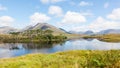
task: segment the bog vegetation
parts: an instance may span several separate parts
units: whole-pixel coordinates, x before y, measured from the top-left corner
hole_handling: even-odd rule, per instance
[[[96,35],[86,36],[82,37],[86,39],[91,38],[95,38],[101,41],[110,42],[120,42],[120,34],[104,34],[102,35]]]
[[[26,30],[28,31],[20,32],[11,32],[11,33],[6,35],[4,34],[5,35],[0,35],[0,42],[4,42],[4,43],[8,42],[6,43],[11,42],[20,43],[20,42],[24,43],[31,42],[47,42],[47,41],[51,42],[55,42],[64,41],[66,38],[67,40],[67,37],[61,34],[60,35],[56,35],[56,36],[51,33],[54,31],[48,30]]]
[[[31,54],[19,57],[7,59],[1,59],[0,62],[0,68],[120,68],[120,50],[116,50],[102,51],[86,50],[77,50],[75,51],[70,51],[57,53],[51,54]]]

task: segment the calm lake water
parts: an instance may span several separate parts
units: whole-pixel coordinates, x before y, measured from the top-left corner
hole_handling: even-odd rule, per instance
[[[39,43],[40,44],[30,43],[27,44],[23,43],[25,44],[21,43],[8,43],[0,44],[0,58],[7,58],[19,56],[32,53],[51,53],[63,51],[74,50],[105,50],[116,49],[120,49],[120,43],[117,43],[103,42],[96,39],[86,39],[88,40],[82,39],[78,39],[76,40],[70,40],[63,43],[56,44],[48,43],[41,44]]]

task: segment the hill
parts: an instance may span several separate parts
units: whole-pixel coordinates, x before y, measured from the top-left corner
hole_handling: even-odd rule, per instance
[[[98,34],[120,34],[120,29],[106,29],[108,30],[103,30],[97,33]]]
[[[38,30],[39,29],[44,31],[45,30],[49,30],[53,31],[53,34],[61,34],[66,33],[66,31],[60,28],[58,28],[54,26],[47,23],[37,23],[36,25],[32,26],[27,26],[27,27],[23,29],[23,31],[28,30]]]

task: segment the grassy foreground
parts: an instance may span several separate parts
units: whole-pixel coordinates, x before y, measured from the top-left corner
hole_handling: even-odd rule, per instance
[[[0,68],[120,68],[120,50],[115,50],[105,51],[83,50],[75,50],[77,51],[72,51],[62,52],[51,54],[31,54],[19,57],[7,59],[1,59],[0,62]]]

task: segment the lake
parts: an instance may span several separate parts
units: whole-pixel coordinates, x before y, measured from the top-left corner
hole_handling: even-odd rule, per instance
[[[116,49],[120,49],[120,43],[119,43],[103,42],[96,39],[85,39],[87,40],[83,39],[76,39],[72,40],[69,40],[65,42],[59,43],[1,43],[0,46],[0,58],[7,58],[19,56],[27,54],[36,53],[51,53],[64,51],[73,50],[107,50]]]

